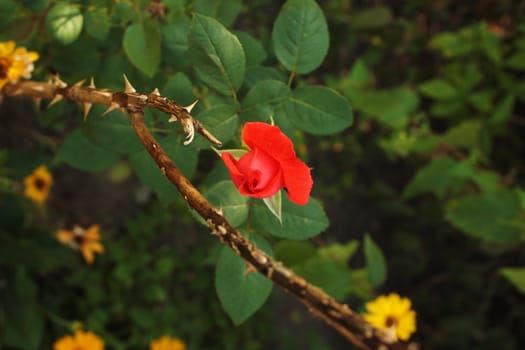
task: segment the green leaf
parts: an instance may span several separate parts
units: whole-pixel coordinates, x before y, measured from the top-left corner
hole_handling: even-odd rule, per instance
[[[161,29],[162,37],[162,59],[168,64],[184,66],[190,64],[187,58],[188,44],[188,35],[190,28],[190,19],[185,14],[181,13],[174,17],[172,22],[163,25]]]
[[[454,77],[456,82],[461,86],[461,90],[465,91],[469,91],[474,89],[484,78],[483,72],[481,72],[481,69],[478,64],[473,63],[467,65],[464,70],[464,74],[462,78],[457,77],[455,72],[451,77]]]
[[[383,254],[381,250],[372,239],[368,233],[364,237],[364,246],[363,246],[366,262],[367,269],[368,279],[370,283],[373,287],[377,287],[384,283],[386,279],[387,267],[385,259]]]
[[[431,114],[440,117],[448,117],[461,114],[465,112],[465,106],[462,101],[454,100],[447,100],[440,102],[436,101],[431,108]]]
[[[82,30],[83,22],[83,17],[77,5],[73,5],[63,2],[57,2],[47,14],[45,21],[47,31],[51,36],[54,39],[64,45],[70,44],[78,38]]]
[[[518,51],[507,59],[505,63],[507,67],[517,70],[521,71],[525,71],[525,51]]]
[[[45,10],[49,5],[49,0],[18,0],[18,3],[25,7],[34,12],[39,12]]]
[[[233,106],[221,104],[223,105],[215,105],[212,107],[197,114],[196,119],[200,121],[208,130],[224,144],[231,140],[237,131],[239,118]],[[191,145],[191,147],[200,148],[209,148],[211,143],[199,135],[196,138]]]
[[[160,62],[161,44],[161,36],[159,26],[157,22],[150,20],[145,20],[142,22],[137,22],[129,26],[124,33],[123,42],[123,47],[128,59],[132,62],[135,67],[151,78],[156,72]]]
[[[104,57],[100,65],[97,75],[96,84],[100,86],[104,86],[106,88],[113,89],[118,91],[123,89],[123,78],[122,74],[125,73],[131,81],[135,81],[129,73],[136,72],[136,70],[123,51]]]
[[[246,56],[246,65],[247,67],[261,64],[266,58],[267,54],[261,42],[257,40],[249,34],[245,32],[237,31],[234,34],[237,36],[242,46]]]
[[[215,281],[216,290],[220,301],[223,307],[233,321],[235,325],[241,324],[259,309],[263,305],[270,294],[273,285],[271,281],[260,274],[259,273],[247,270],[247,263],[233,252],[229,247],[223,247],[219,256],[216,268]],[[272,256],[271,247],[262,237],[252,234],[249,237],[257,246],[268,254]]]
[[[350,240],[347,244],[333,243],[319,248],[318,253],[320,256],[334,260],[345,266],[347,265],[357,250],[359,246],[359,242],[356,240]]]
[[[524,190],[520,188],[516,188],[515,191],[516,191],[516,195],[518,196],[520,203],[522,209],[525,210],[525,190]]]
[[[514,192],[507,190],[501,190],[501,191],[485,192],[479,194],[463,197],[453,201],[448,205],[446,215],[447,220],[470,236],[493,242],[507,242],[515,240],[519,238],[519,231],[514,223],[521,211],[520,201],[518,197]]]
[[[311,199],[306,206],[301,206],[291,203],[287,198],[283,198],[282,209],[282,223],[260,202],[255,202],[252,208],[253,218],[256,224],[266,231],[278,237],[296,240],[303,240],[314,236],[320,233],[327,228],[329,223],[325,213],[316,200]]]
[[[53,49],[50,50],[49,56],[46,57],[48,64],[52,65],[57,71],[71,79],[84,79],[88,76],[96,74],[99,74],[100,56],[95,40],[83,37],[66,46],[52,45]],[[98,79],[96,83],[100,83]]]
[[[247,88],[252,88],[256,84],[261,81],[266,80],[274,80],[282,82],[286,82],[287,78],[285,72],[274,67],[250,66],[246,70],[246,75],[244,83]]]
[[[142,183],[152,189],[159,198],[160,202],[165,205],[173,203],[178,194],[174,185],[163,175],[155,162],[146,150],[143,150],[134,154],[130,155],[129,160]],[[164,150],[186,177],[191,178],[195,172],[197,164],[198,155],[193,149],[186,147],[182,144],[182,137],[178,135],[171,135],[167,137],[159,140],[159,143]]]
[[[405,188],[403,193],[403,197],[408,198],[427,192],[431,192],[435,194],[439,197],[442,197],[446,192],[454,181],[454,180],[450,175],[450,169],[457,165],[458,162],[446,156],[443,157],[436,158],[424,167],[420,168],[416,174]]]
[[[305,262],[313,257],[317,256],[317,251],[315,247],[308,241],[294,241],[280,240],[275,247],[275,256],[277,260],[281,261],[284,265],[289,266],[294,266]]]
[[[37,288],[35,283],[27,274],[24,269],[18,268],[14,277],[12,280],[8,280],[6,289],[0,289],[0,305],[3,306],[3,316],[8,322],[5,323],[3,329],[0,329],[0,337],[3,341],[3,345],[19,349],[31,350],[35,350],[40,348],[44,327],[44,321],[37,302]]]
[[[436,78],[421,84],[418,87],[419,91],[426,96],[432,98],[436,100],[445,100],[452,99],[458,96],[458,90],[452,85],[448,82],[440,78]]]
[[[239,13],[241,9],[242,0],[195,0],[194,5],[194,11],[203,15],[214,18],[223,24],[224,26],[229,27],[235,20]]]
[[[511,116],[516,102],[516,97],[512,94],[508,94],[496,105],[491,115],[490,120],[491,125],[504,125]]]
[[[296,273],[310,282],[318,286],[335,299],[345,299],[349,294],[352,287],[350,270],[348,268],[333,260],[320,257],[314,257],[299,265],[292,266]]]
[[[286,69],[302,74],[309,73],[321,65],[328,51],[329,43],[329,36],[327,24],[323,13],[318,4],[313,0],[288,0],[281,9],[274,24],[272,32],[272,41],[275,53],[279,61]]]
[[[97,39],[102,41],[106,39],[108,35],[110,28],[110,18],[107,11],[106,7],[96,7],[88,10],[85,14],[85,25],[87,33],[91,36]]]
[[[212,88],[225,95],[229,95],[234,94],[241,86],[244,79],[246,62],[244,52],[241,44],[237,37],[226,29],[222,24],[212,18],[197,14],[195,14],[193,18],[189,35],[189,58],[197,74],[201,80]]]
[[[468,100],[473,107],[479,111],[484,112],[489,112],[493,107],[494,90],[490,89],[486,89],[478,92],[470,92],[469,97],[468,95]]]
[[[319,86],[307,86],[298,88],[293,92],[292,96],[285,106],[288,117],[296,127],[313,134],[325,135],[335,133],[343,130],[352,124],[353,120],[353,114],[348,100],[330,88]]]
[[[359,58],[354,63],[348,75],[342,79],[340,85],[345,94],[351,96],[352,91],[371,87],[374,81],[374,77],[367,67],[363,59]]]
[[[480,134],[482,126],[481,120],[476,119],[466,120],[459,124],[449,129],[445,135],[444,140],[450,145],[461,148],[463,147],[473,149],[479,147],[480,138]]]
[[[364,268],[365,269],[355,269],[351,270],[350,275],[351,279],[350,283],[351,287],[350,293],[356,296],[361,299],[366,300],[371,298],[374,294],[374,290],[370,283],[368,279],[368,270]]]
[[[11,0],[1,0],[0,3],[0,30],[3,30],[7,28],[17,17],[18,7],[16,3]]]
[[[451,32],[443,32],[436,36],[431,40],[431,46],[440,50],[445,57],[455,57],[464,55],[471,52],[475,50],[476,46],[473,37],[472,29],[468,27],[457,33]]]
[[[110,151],[122,154],[127,154],[136,153],[144,148],[138,139],[129,121],[125,119],[119,111],[115,111],[103,117],[99,117],[89,118],[87,122],[81,128],[84,135],[94,146],[97,146]]]
[[[274,80],[264,80],[257,83],[250,89],[241,103],[242,111],[241,115],[244,119],[249,120],[269,121],[270,116],[279,119],[286,113],[284,109],[284,104],[288,101],[291,96],[291,90],[285,83]]]
[[[476,161],[473,159],[468,159],[457,163],[457,165],[450,169],[449,174],[455,178],[460,179],[464,179],[469,180],[475,183],[479,186],[481,190],[486,191],[493,191],[498,190],[502,188],[502,181],[500,176],[496,173],[486,170],[480,169],[476,165]]]
[[[500,268],[500,273],[519,290],[520,293],[525,294],[525,268],[502,268],[501,270]]]
[[[207,190],[203,193],[213,206],[222,210],[224,215],[232,226],[237,227],[244,223],[247,219],[249,210],[248,205],[248,197],[241,195],[236,187],[230,180],[228,180],[219,182]]]
[[[478,43],[481,47],[486,56],[496,64],[500,64],[502,60],[502,49],[499,37],[490,31],[487,24],[481,21],[476,27],[479,40]]]
[[[363,10],[353,12],[350,16],[348,22],[351,27],[358,30],[366,30],[379,29],[387,25],[391,22],[393,17],[392,12],[389,7],[380,5],[363,9]]]
[[[136,17],[135,11],[130,3],[126,2],[117,2],[113,8],[111,14],[111,19],[112,23],[118,26],[125,26]]]
[[[365,90],[347,91],[347,95],[352,103],[355,109],[360,110],[376,119],[382,123],[393,128],[398,129],[405,127],[410,120],[411,114],[415,112],[419,104],[419,98],[414,92],[406,87],[401,86],[396,88],[380,90]]]
[[[108,169],[120,159],[119,154],[100,147],[90,142],[79,128],[68,135],[68,136],[61,145],[55,158],[55,163],[65,162],[72,167],[80,170],[91,171],[100,171]]]
[[[162,95],[171,99],[178,103],[180,105],[185,106],[189,105],[194,102],[196,98],[193,92],[193,85],[189,78],[183,73],[180,72],[170,77],[162,89],[161,92]]]
[[[278,191],[276,194],[270,197],[266,198],[263,199],[264,204],[265,204],[272,214],[274,214],[277,219],[282,223],[282,191]]]

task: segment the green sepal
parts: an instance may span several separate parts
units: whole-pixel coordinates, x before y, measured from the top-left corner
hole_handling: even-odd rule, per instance
[[[270,211],[279,221],[282,225],[282,192],[280,189],[276,194],[270,197],[264,198],[263,199],[264,204],[267,206]]]

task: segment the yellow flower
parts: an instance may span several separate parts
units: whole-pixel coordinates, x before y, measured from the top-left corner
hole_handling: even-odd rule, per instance
[[[173,338],[165,335],[165,336],[155,340],[150,343],[150,350],[185,350],[186,346],[184,342],[177,338]]]
[[[365,306],[368,312],[363,315],[365,320],[375,327],[385,330],[392,336],[393,340],[408,340],[412,333],[416,332],[416,315],[415,311],[411,310],[411,301],[407,298],[401,298],[397,293],[391,293],[387,295],[378,296],[374,301],[368,302]]]
[[[86,229],[79,226],[74,226],[73,230],[59,230],[55,233],[55,237],[62,243],[69,246],[73,249],[81,252],[87,264],[92,264],[94,260],[94,253],[103,253],[104,248],[100,241],[101,238],[99,225],[93,225]]]
[[[33,201],[37,203],[42,203],[48,198],[51,186],[53,183],[53,179],[51,174],[45,166],[39,166],[29,175],[24,178],[24,195]]]
[[[53,347],[53,350],[104,350],[104,343],[100,337],[95,334],[91,332],[84,332],[79,330],[73,335],[68,335],[61,338],[56,341]]]
[[[16,45],[14,41],[8,41],[6,42],[0,42],[0,91],[8,82],[15,83],[21,78],[30,78],[32,72],[34,68],[33,62],[39,58],[38,53],[26,50],[26,48],[16,48]]]

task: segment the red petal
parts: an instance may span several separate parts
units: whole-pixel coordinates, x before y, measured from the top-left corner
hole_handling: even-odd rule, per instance
[[[233,182],[241,194],[256,198],[265,198],[274,195],[284,184],[282,172],[280,165],[277,161],[258,149],[244,154],[237,162],[229,152],[222,152],[221,157],[229,171],[230,176]]]
[[[308,202],[313,183],[310,170],[306,164],[296,157],[295,159],[281,163],[283,171],[284,182],[287,193],[290,200],[291,201],[299,205],[306,205]]]
[[[227,167],[233,182],[238,189],[241,186],[245,180],[245,176],[240,172],[237,166],[237,162],[230,153],[224,152],[221,155],[221,157]]]
[[[241,157],[237,163],[237,169],[245,175],[245,182],[246,190],[254,194],[263,192],[260,191],[275,193],[283,186],[281,167],[279,162],[269,155],[257,148],[256,148]],[[279,181],[274,181],[277,176]],[[269,185],[273,186],[272,188],[268,188]]]
[[[292,142],[278,127],[270,125],[266,123],[258,122],[250,122],[245,124],[242,137],[244,141],[250,149],[258,148],[277,160],[282,161],[291,159],[296,156]]]
[[[249,182],[247,181],[240,187],[238,189],[241,194],[255,198],[261,198],[259,199],[270,197],[279,191],[283,186],[283,179],[282,172],[280,169],[278,173],[267,185],[267,186],[255,192],[252,190],[254,189],[249,186]]]

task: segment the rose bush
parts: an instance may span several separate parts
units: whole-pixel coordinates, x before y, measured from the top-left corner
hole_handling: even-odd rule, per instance
[[[221,156],[228,169],[233,182],[241,194],[256,198],[267,198],[275,194],[283,187],[291,201],[300,205],[307,205],[313,182],[309,167],[297,157],[292,142],[278,127],[260,122],[245,123],[242,136],[244,143],[251,149],[237,160],[229,152],[222,152]]]

